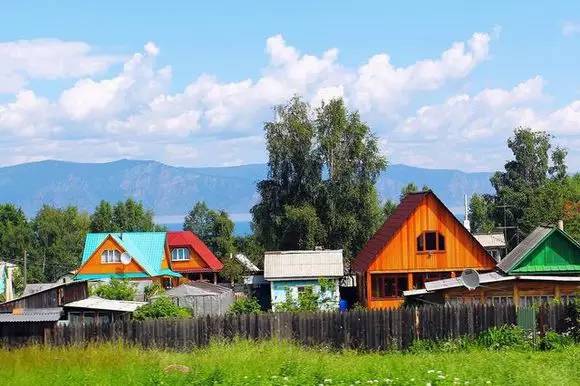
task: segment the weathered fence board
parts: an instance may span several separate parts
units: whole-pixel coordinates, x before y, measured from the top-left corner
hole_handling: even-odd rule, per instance
[[[542,306],[534,310],[516,309],[512,304],[492,305],[425,306],[421,307],[370,311],[295,313],[268,313],[257,315],[239,315],[209,316],[190,319],[162,319],[142,321],[120,321],[109,324],[72,324],[44,329],[44,336],[34,336],[30,341],[56,345],[83,344],[88,342],[121,341],[149,348],[159,347],[183,350],[208,345],[212,339],[232,340],[237,337],[254,340],[278,339],[295,341],[305,345],[370,350],[403,349],[409,347],[416,339],[441,340],[465,336],[473,337],[494,326],[509,325],[518,325],[518,314],[528,319],[521,326],[530,326],[530,315],[535,315],[537,323],[533,327],[542,333],[547,330],[559,332],[570,331],[579,322],[574,304]],[[0,344],[15,345],[26,343],[22,337],[0,336]]]

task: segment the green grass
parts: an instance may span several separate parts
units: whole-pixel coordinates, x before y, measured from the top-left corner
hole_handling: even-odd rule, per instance
[[[323,350],[305,349],[288,343],[239,341],[231,344],[214,343],[209,347],[185,353],[156,350],[146,350],[114,344],[67,348],[51,348],[35,346],[9,351],[0,350],[0,385],[97,385],[174,384],[279,385],[398,384],[411,385],[469,384],[530,385],[580,385],[580,345],[575,345],[549,352],[508,350],[494,351],[477,348],[454,352],[363,354],[350,351],[337,353]],[[164,368],[173,364],[184,365],[191,369],[190,373],[166,372]]]

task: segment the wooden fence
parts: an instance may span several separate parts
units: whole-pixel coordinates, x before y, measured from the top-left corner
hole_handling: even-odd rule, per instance
[[[292,340],[304,345],[369,350],[404,349],[417,339],[441,340],[466,336],[473,337],[494,326],[517,325],[519,312],[510,304],[492,306],[488,305],[428,306],[417,308],[407,308],[390,310],[304,313],[268,313],[256,315],[243,315],[211,316],[188,319],[158,319],[154,320],[118,322],[110,324],[70,324],[45,330],[44,343],[56,345],[81,344],[89,342],[118,341],[150,348],[188,349],[207,345],[213,339],[230,340],[236,337],[255,340],[272,339]],[[572,305],[542,306],[539,311],[532,312],[536,321],[541,322],[538,331],[552,330],[562,332],[569,330],[573,323],[577,323],[576,308]]]

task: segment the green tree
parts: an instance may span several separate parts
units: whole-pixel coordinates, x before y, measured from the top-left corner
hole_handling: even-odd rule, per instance
[[[85,236],[89,229],[90,222],[89,217],[86,213],[78,211],[76,207],[70,206],[62,209],[44,205],[38,212],[32,222],[35,239],[34,252],[30,258],[31,276],[35,281],[53,281],[62,275],[76,268],[80,265]]]
[[[384,218],[385,220],[389,218],[394,212],[397,207],[397,204],[393,201],[389,199],[385,201],[383,205],[383,212]]]
[[[106,201],[101,201],[93,213],[90,217],[90,232],[138,232],[165,231],[164,227],[154,223],[153,218],[153,212],[144,208],[142,203],[129,198],[125,201],[120,201],[113,205]]]
[[[183,226],[183,230],[188,230],[197,234],[218,257],[223,258],[229,257],[235,250],[234,238],[233,234],[234,226],[233,222],[225,211],[209,209],[204,202],[198,202],[189,213],[186,217]]]
[[[190,212],[186,215],[183,226],[183,230],[189,230],[196,234],[203,240],[209,239],[211,237],[213,225],[213,217],[210,210],[204,201],[201,201],[196,203]]]
[[[91,232],[110,232],[117,231],[119,227],[115,223],[113,212],[113,208],[109,202],[102,200],[91,215],[90,218],[90,228]]]
[[[239,236],[235,237],[234,242],[236,253],[241,253],[245,255],[248,259],[258,267],[263,267],[264,253],[265,252],[264,248],[258,241],[254,234],[250,235],[244,236]]]
[[[134,284],[126,280],[111,279],[109,283],[102,284],[98,286],[95,290],[95,294],[100,297],[105,299],[133,301],[136,295],[136,288]]]
[[[266,144],[269,155],[269,170],[267,179],[257,183],[261,201],[252,208],[253,226],[257,239],[267,249],[302,249],[320,245],[330,248],[342,248],[348,260],[363,246],[383,218],[375,186],[379,174],[386,166],[386,160],[380,153],[377,138],[356,112],[349,112],[341,99],[336,99],[313,110],[298,97],[294,97],[285,105],[276,107],[277,121],[265,123]]]
[[[493,219],[493,209],[494,211],[493,197],[489,195],[483,195],[475,194],[470,198],[469,209],[469,215],[471,231],[474,233],[490,233],[495,227]]]
[[[410,182],[401,189],[400,197],[399,197],[401,202],[404,198],[405,198],[407,194],[412,193],[418,192],[418,188],[416,184],[412,182]]]
[[[29,254],[32,250],[33,234],[32,229],[23,211],[19,208],[11,204],[4,204],[0,206],[0,261],[5,261],[17,264],[22,268],[23,262],[23,255],[26,250]]]
[[[498,205],[493,212],[495,223],[503,224],[505,215],[506,225],[516,227],[525,235],[532,231],[539,224],[553,221],[548,211],[542,210],[542,205],[563,205],[563,201],[548,199],[548,194],[555,194],[557,198],[562,195],[556,192],[566,188],[566,166],[565,161],[566,151],[558,146],[551,152],[551,142],[552,136],[545,132],[520,127],[515,129],[513,137],[508,139],[507,144],[513,154],[514,159],[507,162],[504,167],[505,171],[498,171],[491,177],[491,183],[495,190],[495,201]],[[512,231],[509,238],[514,239]],[[546,199],[552,202],[547,204]],[[505,209],[499,206],[507,206]],[[561,213],[561,209],[555,212]]]
[[[261,313],[261,308],[256,298],[252,297],[242,297],[235,300],[231,305],[228,311],[229,314],[237,315],[240,314],[257,314]]]

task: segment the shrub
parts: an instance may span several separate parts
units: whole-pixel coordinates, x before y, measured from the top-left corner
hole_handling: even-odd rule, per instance
[[[154,283],[144,287],[144,299],[145,301],[149,301],[153,296],[160,294],[164,292],[164,290],[159,284],[155,283]]]
[[[553,331],[548,331],[542,339],[540,340],[539,347],[542,350],[560,350],[574,343],[574,339],[570,336],[561,335]]]
[[[134,285],[130,282],[126,280],[111,279],[109,283],[100,285],[95,289],[94,293],[98,296],[105,299],[118,300],[134,300],[136,293],[136,289]]]
[[[160,297],[147,304],[140,307],[133,313],[133,318],[137,320],[153,319],[158,318],[186,318],[191,317],[191,311],[185,308],[177,306],[169,297]]]
[[[256,298],[252,297],[243,297],[235,300],[231,305],[227,313],[234,314],[256,314],[261,312],[261,308]]]
[[[525,330],[517,326],[511,326],[503,325],[503,326],[491,328],[481,334],[478,338],[478,343],[483,347],[495,350],[499,350],[507,348],[522,347],[530,346],[531,342],[527,337],[527,334]]]

